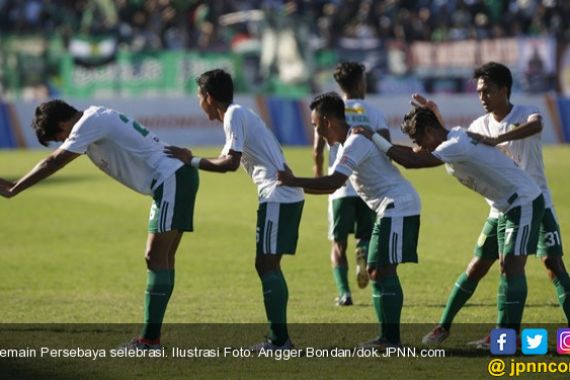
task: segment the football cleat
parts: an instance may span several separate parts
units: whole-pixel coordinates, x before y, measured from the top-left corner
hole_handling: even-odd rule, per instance
[[[158,350],[162,348],[160,344],[160,340],[158,339],[153,340],[140,337],[134,338],[129,342],[122,345],[117,348],[128,351],[133,350]]]
[[[402,347],[402,343],[392,343],[382,337],[377,337],[375,339],[361,343],[356,348],[385,350],[386,348],[393,347]]]
[[[260,352],[262,350],[270,351],[289,350],[293,348],[293,345],[290,339],[287,339],[287,340],[284,344],[279,346],[274,344],[269,340],[260,343],[255,345],[248,348],[251,352],[256,353]]]
[[[487,335],[487,336],[479,340],[468,342],[467,345],[480,350],[490,350],[490,335]],[[520,336],[516,336],[516,347],[517,349],[521,349],[521,340]]]
[[[472,341],[467,343],[467,345],[473,348],[481,350],[490,350],[490,335],[488,335],[483,338],[478,340]]]
[[[437,326],[422,338],[422,343],[426,345],[436,345],[442,343],[449,336],[450,332],[446,329],[441,326]]]
[[[342,296],[336,297],[335,300],[335,305],[338,306],[349,306],[353,305],[353,302],[350,294],[345,294]]]

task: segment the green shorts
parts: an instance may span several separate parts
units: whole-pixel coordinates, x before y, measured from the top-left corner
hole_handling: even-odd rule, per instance
[[[366,203],[359,197],[354,196],[333,199],[329,204],[329,239],[341,242],[346,242],[350,233],[354,233],[355,238],[369,240],[372,233],[376,213],[368,207]]]
[[[301,219],[304,201],[295,203],[276,203],[272,202],[260,204],[257,213],[256,246],[256,255],[269,254],[295,254],[298,238],[298,232]]]
[[[554,209],[550,208],[545,210],[540,229],[537,252],[537,256],[541,257],[546,256],[563,256],[562,240],[559,226]]]
[[[171,176],[155,189],[149,217],[148,231],[152,233],[160,233],[174,230],[185,231],[193,231],[193,221],[194,207],[199,184],[198,170],[190,166],[186,165],[180,168]]]
[[[419,215],[399,217],[383,217],[378,219],[374,225],[371,239],[369,247],[368,261],[368,265],[372,267],[377,267],[392,264],[396,264],[409,262],[418,263],[417,247],[419,235],[420,219]]]
[[[553,222],[547,216],[544,210],[544,199],[541,195],[531,203],[515,207],[505,214],[501,214],[498,218],[488,218],[479,237],[477,244],[474,250],[474,255],[483,259],[492,260],[498,259],[500,252],[506,255],[527,255],[537,253],[537,248],[542,229],[543,224]],[[545,249],[543,255],[547,254]]]
[[[499,254],[497,234],[498,218],[488,218],[486,221],[480,234],[476,245],[474,249],[474,255],[482,259],[489,260],[496,260],[499,258]]]

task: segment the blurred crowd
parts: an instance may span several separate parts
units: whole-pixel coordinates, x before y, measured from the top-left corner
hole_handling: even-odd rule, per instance
[[[184,0],[0,0],[0,95],[19,89],[32,89],[31,98],[42,97],[61,91],[64,81],[62,57],[70,55],[75,64],[86,67],[100,67],[115,60],[119,52],[134,57],[141,52],[148,53],[174,51],[183,52],[211,52],[226,57],[232,52],[242,60],[243,91],[294,94],[326,89],[331,85],[329,71],[340,60],[358,60],[367,66],[370,91],[397,93],[422,92],[470,92],[470,71],[452,72],[435,67],[419,72],[411,60],[410,48],[415,41],[459,41],[468,39],[489,42],[506,37],[543,37],[531,50],[535,55],[518,57],[524,61],[515,73],[515,90],[538,92],[557,90],[555,67],[557,47],[570,43],[570,0]],[[182,62],[188,76],[194,75],[190,61],[200,67],[200,62],[188,60]],[[141,65],[133,62],[132,71],[139,76]],[[67,70],[67,80],[73,76]]]
[[[58,35],[67,40],[78,33],[90,35],[114,34],[122,47],[134,51],[162,49],[208,49],[222,51],[231,47],[235,41],[259,36],[259,23],[271,22],[271,15],[278,14],[297,23],[303,23],[313,43],[324,48],[335,47],[345,39],[375,40],[394,39],[405,41],[437,41],[490,38],[525,35],[530,36],[551,36],[570,41],[570,1],[566,0],[314,0],[239,0],[115,0],[0,0],[0,33]],[[220,16],[232,14],[239,16],[221,23]]]

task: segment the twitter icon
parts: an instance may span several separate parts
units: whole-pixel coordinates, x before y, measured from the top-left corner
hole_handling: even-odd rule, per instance
[[[547,330],[543,329],[523,329],[521,336],[521,345],[522,353],[526,355],[543,355],[547,353],[548,349],[548,335]]]

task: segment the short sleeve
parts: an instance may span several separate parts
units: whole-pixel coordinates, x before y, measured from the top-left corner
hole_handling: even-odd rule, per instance
[[[243,152],[245,140],[245,117],[242,110],[238,108],[233,108],[229,110],[229,114],[224,119],[224,128],[226,141],[223,150],[223,154],[227,154],[231,150],[238,152]]]
[[[371,113],[372,117],[371,123],[371,127],[373,131],[378,131],[384,129],[389,129],[389,127],[384,115],[380,112],[375,109],[372,109]]]
[[[539,110],[538,107],[533,106],[529,106],[527,112],[528,115],[526,119],[527,122],[531,121],[531,119],[542,119],[542,115]]]
[[[485,116],[483,116],[478,118],[471,123],[468,128],[468,131],[480,134],[486,134],[485,131],[484,124],[485,126]]]
[[[80,120],[73,128],[69,136],[58,149],[66,150],[74,153],[85,154],[89,145],[96,142],[104,137],[106,133],[104,124],[94,123],[89,119],[84,120]]]
[[[437,158],[446,163],[453,163],[462,161],[466,159],[472,146],[469,142],[469,137],[464,132],[458,133],[454,131],[450,131],[448,135],[448,139],[439,145],[432,153]]]
[[[370,149],[372,143],[362,135],[351,135],[346,141],[346,143],[340,148],[335,162],[332,168],[331,172],[338,172],[347,176],[350,176],[357,166],[363,161]]]

